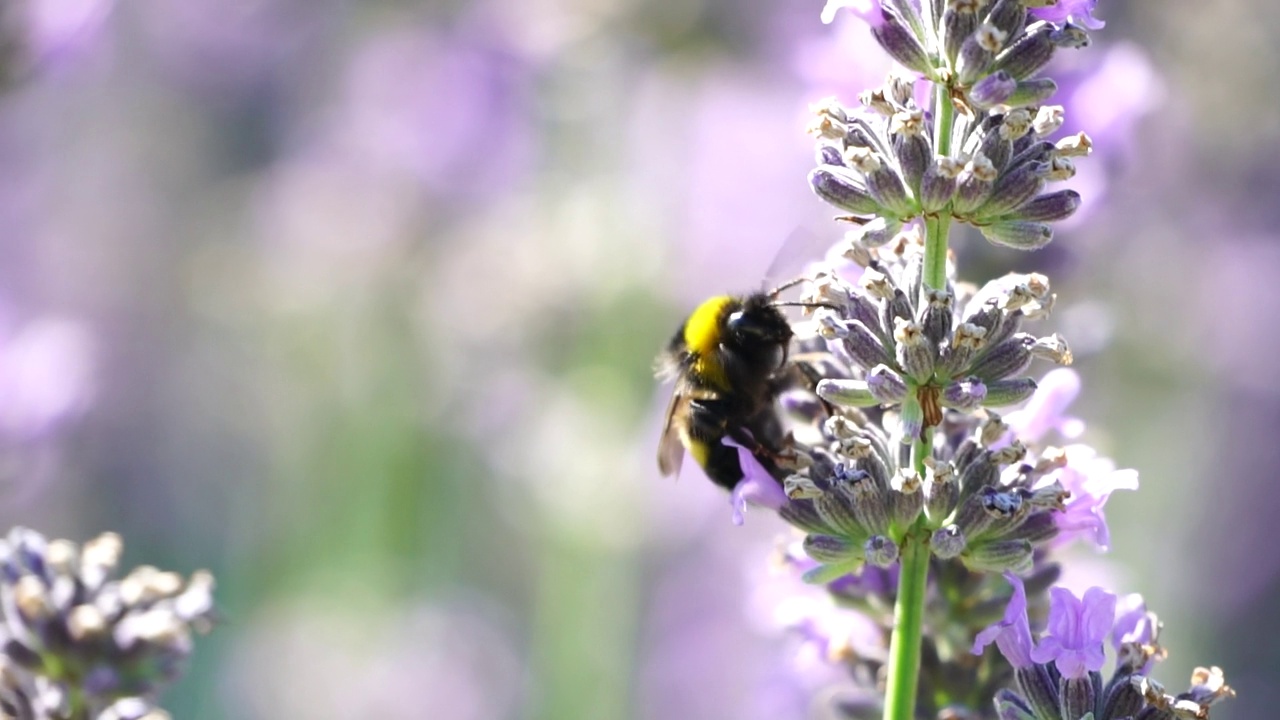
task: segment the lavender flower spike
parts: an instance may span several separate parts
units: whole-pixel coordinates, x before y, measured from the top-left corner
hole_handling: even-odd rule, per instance
[[[1003,574],[1013,587],[1013,592],[1002,619],[977,634],[971,652],[975,655],[981,655],[986,646],[995,642],[999,650],[1014,668],[1027,668],[1034,664],[1035,649],[1032,641],[1027,613],[1027,598],[1022,580],[1011,573]]]
[[[1051,597],[1047,632],[1030,654],[1032,660],[1038,663],[1055,662],[1058,670],[1066,678],[1082,679],[1089,671],[1100,671],[1105,662],[1104,643],[1113,626],[1117,600],[1115,595],[1097,587],[1090,588],[1081,599],[1065,588],[1055,587],[1050,589]]]

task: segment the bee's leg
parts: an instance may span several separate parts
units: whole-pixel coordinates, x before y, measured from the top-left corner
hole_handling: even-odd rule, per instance
[[[731,407],[723,401],[712,398],[699,398],[690,401],[687,432],[697,445],[691,449],[711,481],[727,490],[732,490],[743,476],[737,449],[722,442],[727,433],[728,420],[731,416]]]

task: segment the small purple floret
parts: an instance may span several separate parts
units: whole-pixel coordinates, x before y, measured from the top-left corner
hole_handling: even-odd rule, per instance
[[[1091,16],[1098,0],[1058,0],[1055,4],[1047,7],[1033,8],[1029,11],[1036,18],[1056,23],[1061,23],[1071,20],[1089,29],[1094,30],[1101,29],[1106,23]]]
[[[1083,431],[1083,423],[1065,414],[1067,409],[1080,393],[1081,383],[1079,376],[1075,371],[1065,368],[1060,368],[1049,372],[1038,382],[1036,390],[1023,409],[1007,414],[1004,419],[1010,426],[1014,434],[1025,442],[1039,442],[1053,430],[1068,438],[1074,438]]]
[[[1093,542],[1100,551],[1109,549],[1109,531],[1103,509],[1112,492],[1119,490],[1136,490],[1139,484],[1137,471],[1133,469],[1116,469],[1113,460],[1098,456],[1092,448],[1082,445],[1073,445],[1066,448],[1067,465],[1046,479],[1059,481],[1070,494],[1064,511],[1055,515],[1055,521],[1059,528],[1059,534],[1054,540],[1055,545],[1063,545],[1078,538],[1084,538]]]
[[[1090,588],[1081,599],[1063,587],[1050,588],[1051,598],[1047,632],[1030,654],[1031,659],[1038,663],[1054,662],[1062,675],[1067,678],[1083,678],[1089,671],[1100,671],[1105,661],[1104,642],[1114,624],[1117,596],[1097,587]]]
[[[861,19],[874,27],[883,23],[883,12],[879,0],[828,0],[824,6],[820,16],[823,23],[828,24],[833,22],[839,10],[848,9]]]
[[[1011,573],[1005,573],[1004,577],[1010,582],[1014,590],[1002,619],[977,634],[971,652],[976,655],[980,655],[986,646],[994,642],[1007,660],[1016,668],[1024,668],[1033,665],[1034,646],[1032,641],[1027,613],[1027,600],[1024,586],[1021,579]]]
[[[732,509],[732,522],[736,525],[743,525],[745,521],[744,515],[748,502],[753,505],[777,510],[786,505],[788,499],[782,487],[763,466],[751,451],[727,437],[722,442],[738,450],[739,463],[743,472],[743,478],[735,485],[730,498]]]

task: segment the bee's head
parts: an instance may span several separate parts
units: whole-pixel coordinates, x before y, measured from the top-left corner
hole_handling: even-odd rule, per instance
[[[747,357],[752,364],[770,371],[781,367],[786,361],[787,349],[793,334],[789,323],[781,311],[763,294],[747,296],[741,308],[730,313],[725,321],[725,326],[728,344],[738,353]]]

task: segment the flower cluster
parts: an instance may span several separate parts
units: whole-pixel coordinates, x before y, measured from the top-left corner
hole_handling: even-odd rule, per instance
[[[1195,669],[1188,691],[1172,696],[1147,675],[1155,661],[1163,658],[1165,650],[1158,645],[1159,622],[1138,596],[1131,596],[1123,610],[1117,614],[1117,597],[1098,587],[1090,588],[1082,598],[1063,588],[1052,588],[1047,630],[1037,644],[1033,642],[1027,614],[1027,595],[1021,579],[1009,574],[1013,592],[1003,618],[977,635],[972,652],[978,655],[993,641],[1014,670],[1016,689],[1002,689],[995,696],[995,706],[1001,720],[1071,720],[1090,716],[1093,720],[1207,718],[1210,706],[1233,693],[1219,667]],[[1105,648],[1109,637],[1116,657],[1112,675],[1105,683],[1101,671],[1106,663]]]
[[[123,548],[120,536],[108,532],[78,547],[67,540],[48,541],[36,531],[16,527],[0,545],[0,603],[4,617],[0,663],[0,716],[24,720],[161,720],[168,715],[154,704],[159,689],[176,678],[192,649],[192,633],[208,632],[213,620],[213,576],[202,570],[188,578],[143,565],[120,577],[117,572]]]
[[[780,449],[737,447],[743,478],[732,495],[737,519],[745,501],[771,508],[803,536],[784,545],[782,566],[825,590],[832,603],[791,614],[788,624],[832,662],[847,667],[853,690],[836,696],[835,713],[844,718],[990,718],[1004,720],[1206,718],[1211,704],[1232,694],[1219,668],[1196,670],[1189,691],[1170,696],[1148,674],[1165,652],[1157,643],[1158,621],[1135,595],[1124,601],[1098,587],[1079,597],[1055,584],[1062,572],[1054,551],[1079,538],[1104,551],[1111,541],[1103,509],[1113,491],[1137,489],[1137,475],[1076,441],[1084,426],[1065,412],[1082,385],[1072,369],[1053,369],[1037,383],[1029,373],[1037,359],[1070,366],[1073,356],[1062,336],[1032,334],[1026,327],[1052,313],[1056,298],[1042,273],[1011,274],[977,286],[959,280],[948,244],[951,221],[975,227],[994,244],[1025,250],[1040,248],[1054,238],[1051,223],[1070,217],[1082,200],[1074,189],[1048,189],[1048,183],[1072,179],[1075,159],[1089,154],[1093,143],[1085,133],[1054,140],[1064,121],[1064,108],[1048,104],[1058,85],[1040,74],[1058,50],[1087,46],[1095,0],[832,0],[825,16],[849,7],[867,22],[871,35],[903,68],[850,108],[831,98],[814,105],[817,166],[808,176],[813,191],[854,227],[801,284],[808,321],[794,325],[801,348],[790,359],[804,379],[780,391],[775,410],[790,432]],[[1115,656],[1113,673],[1104,683],[1107,638]],[[862,619],[854,625],[831,617],[842,612]],[[1001,653],[982,652],[992,642]]]

